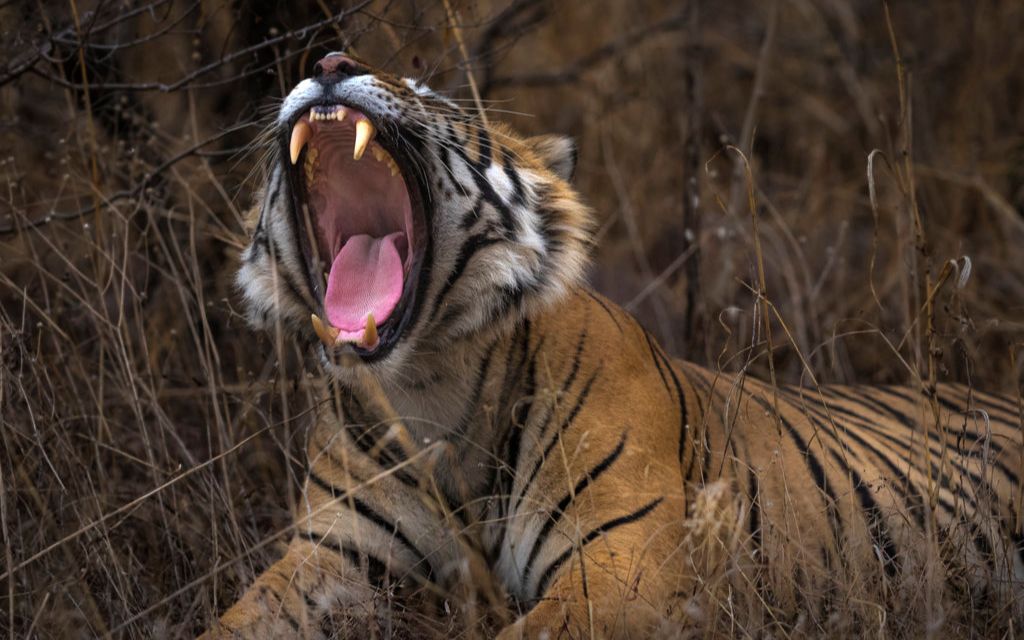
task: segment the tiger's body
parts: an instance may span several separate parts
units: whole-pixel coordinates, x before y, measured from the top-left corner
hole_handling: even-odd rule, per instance
[[[575,149],[559,138],[526,139],[468,119],[452,104],[418,84],[374,72],[335,53],[322,61],[315,84],[301,83],[282,106],[280,125],[286,133],[309,105],[335,101],[371,119],[407,184],[418,183],[428,241],[417,248],[415,227],[405,226],[407,248],[420,270],[406,268],[405,287],[414,289],[395,324],[362,330],[347,347],[318,327],[326,400],[310,432],[308,477],[289,550],[226,612],[210,633],[245,637],[328,636],[332,614],[378,623],[382,593],[450,590],[486,574],[500,587],[494,598],[510,606],[515,621],[501,629],[501,637],[650,636],[698,623],[710,589],[742,582],[755,596],[746,606],[761,623],[821,633],[828,628],[829,610],[843,602],[869,621],[883,614],[951,612],[955,600],[1020,621],[1024,561],[1021,531],[1022,428],[1017,401],[941,384],[931,397],[902,388],[839,387],[775,388],[747,376],[714,372],[670,358],[632,317],[581,284],[593,221],[569,185]],[[321,267],[308,268],[317,243],[302,240],[301,177],[289,173],[282,143],[239,279],[257,325],[284,323],[312,338],[308,314],[325,312]],[[306,164],[306,179],[315,185],[317,167]]]

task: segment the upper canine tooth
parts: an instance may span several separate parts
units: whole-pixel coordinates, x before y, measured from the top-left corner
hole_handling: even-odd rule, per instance
[[[360,160],[367,146],[375,134],[375,128],[367,119],[361,119],[356,122],[356,135],[353,153],[353,160]]]
[[[290,143],[290,158],[292,165],[295,165],[303,147],[304,147],[312,136],[312,129],[306,121],[299,120],[293,128]]]

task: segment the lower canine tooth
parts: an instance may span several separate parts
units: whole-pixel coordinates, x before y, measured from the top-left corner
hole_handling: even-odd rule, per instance
[[[339,334],[339,330],[323,322],[316,314],[311,314],[311,321],[315,332],[323,344],[329,348],[334,347]]]
[[[359,346],[366,349],[371,349],[377,346],[379,339],[376,322],[372,313],[368,313],[366,320],[366,324],[362,338],[359,342]]]

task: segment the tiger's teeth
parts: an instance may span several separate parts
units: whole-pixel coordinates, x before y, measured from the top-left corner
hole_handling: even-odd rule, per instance
[[[391,175],[393,178],[399,174],[399,169],[396,162],[392,159],[388,157],[388,165],[390,169]]]
[[[377,346],[379,339],[376,323],[373,314],[369,313],[366,318],[366,324],[363,335],[359,342],[359,346],[365,349],[371,349]]]
[[[325,346],[329,348],[334,347],[340,330],[324,323],[316,314],[311,314],[311,319],[314,331]]]
[[[316,171],[318,164],[318,151],[316,147],[312,147],[307,153],[304,165],[304,169],[307,185],[312,185],[316,177]]]
[[[383,150],[379,146],[371,147],[371,152],[375,160],[379,162],[383,160],[384,154]]]
[[[356,124],[356,135],[353,153],[353,160],[360,160],[365,151],[367,146],[375,134],[375,128],[367,119],[359,119]]]
[[[302,149],[307,143],[312,136],[312,129],[304,120],[299,120],[293,128],[290,143],[290,157],[292,165],[296,164]]]

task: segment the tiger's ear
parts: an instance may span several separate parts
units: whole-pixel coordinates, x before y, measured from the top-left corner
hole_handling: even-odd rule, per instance
[[[567,182],[572,179],[577,161],[577,147],[572,138],[560,135],[542,135],[529,138],[526,141],[533,149],[547,168]]]

